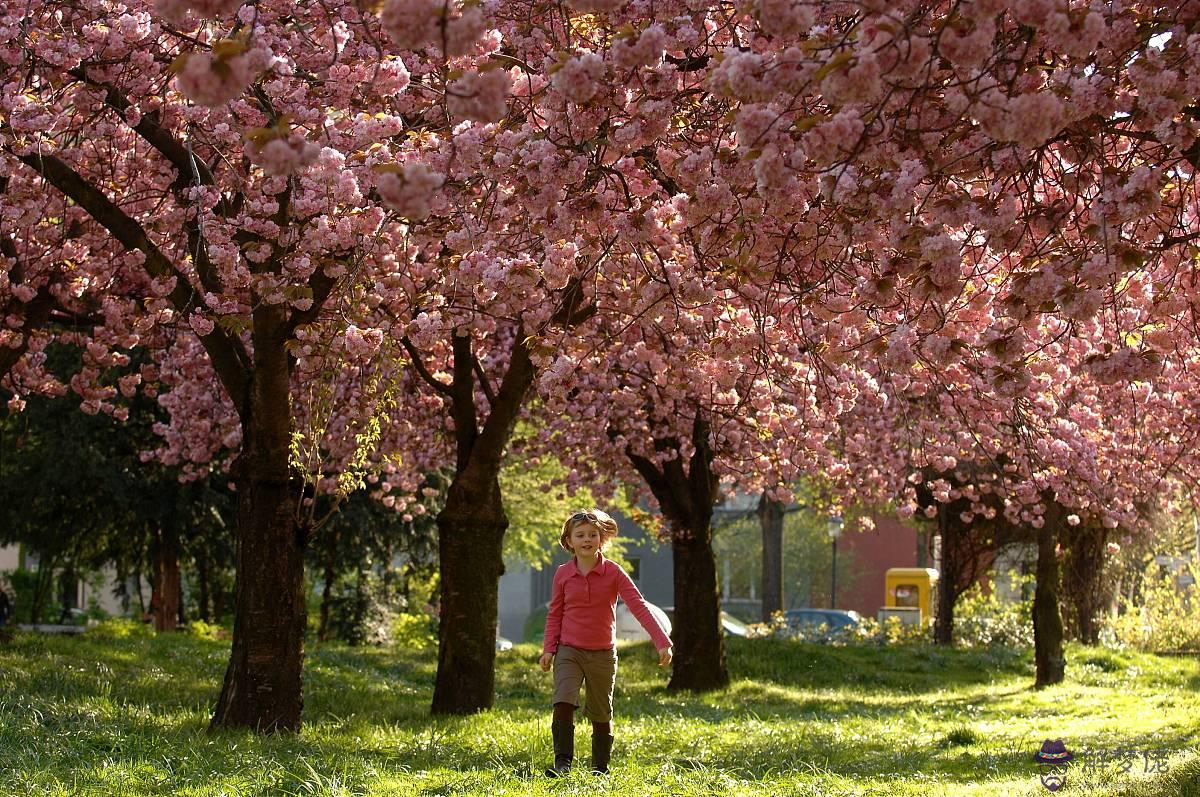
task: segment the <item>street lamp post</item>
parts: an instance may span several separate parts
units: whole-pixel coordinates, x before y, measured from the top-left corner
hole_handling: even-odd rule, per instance
[[[837,561],[837,542],[843,531],[844,525],[843,519],[839,516],[834,515],[829,517],[827,524],[827,532],[832,544],[831,588],[830,609],[836,609],[836,583]]]

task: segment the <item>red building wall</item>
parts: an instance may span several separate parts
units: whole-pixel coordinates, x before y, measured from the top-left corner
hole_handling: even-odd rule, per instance
[[[885,573],[891,567],[918,567],[917,550],[918,531],[893,516],[875,516],[876,529],[869,531],[857,531],[849,524],[838,542],[839,578],[836,608],[854,610],[866,617],[875,617],[878,609],[884,605],[885,593]],[[927,559],[927,566],[932,567],[932,562]]]

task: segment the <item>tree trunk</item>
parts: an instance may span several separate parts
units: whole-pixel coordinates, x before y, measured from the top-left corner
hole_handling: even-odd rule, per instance
[[[711,516],[711,506],[702,524],[688,530],[687,536],[672,534],[672,544],[675,610],[672,638],[675,650],[673,673],[668,685],[673,690],[704,691],[728,686],[729,678],[726,663],[715,556],[712,547],[711,527],[708,520]]]
[[[497,391],[490,393],[490,410],[481,428],[478,424],[478,412],[475,401],[475,370],[482,370],[473,353],[470,335],[456,335],[452,338],[453,362],[453,384],[440,384],[440,391],[448,398],[453,417],[456,446],[455,474],[442,511],[438,514],[440,595],[439,660],[431,711],[435,714],[470,714],[489,708],[494,702],[495,641],[497,632],[499,579],[503,572],[503,538],[508,525],[498,481],[503,457],[534,374],[522,326],[515,330],[509,364]],[[565,311],[570,318],[579,294],[570,289]],[[481,385],[490,385],[482,375]]]
[[[503,509],[498,478],[492,473],[481,490],[471,483],[472,470],[456,477],[448,492],[446,503],[437,520],[439,533],[440,610],[438,667],[431,710],[435,714],[470,714],[489,708],[494,704],[494,676],[499,580],[503,571],[502,544],[508,521]]]
[[[160,632],[173,631],[178,627],[178,617],[180,609],[181,582],[178,544],[169,532],[160,530],[155,548],[151,605],[153,609],[155,630]]]
[[[774,613],[783,610],[783,544],[784,508],[780,502],[770,499],[765,490],[758,505],[758,512],[762,534],[762,560],[761,619],[765,623],[770,621]]]
[[[30,623],[36,624],[41,622],[43,610],[53,588],[54,572],[57,566],[58,558],[51,558],[48,563],[39,555],[37,573],[33,593],[31,597],[30,616]]]
[[[198,597],[197,597],[199,618],[205,622],[212,622],[212,616],[210,612],[210,594],[209,571],[207,556],[207,552],[201,550],[196,559],[198,590]]]
[[[301,490],[292,483],[289,460],[292,425],[288,368],[282,310],[274,306],[264,306],[254,313],[254,376],[241,415],[244,443],[234,469],[237,497],[236,570],[233,642],[230,662],[210,727],[249,727],[259,732],[296,731],[301,726],[303,645],[306,622],[304,591],[304,531],[297,525],[296,506]]]
[[[1098,615],[1106,600],[1106,588],[1103,580],[1104,552],[1106,541],[1106,529],[1099,524],[1064,529],[1064,535],[1067,539],[1067,557],[1064,565],[1063,580],[1063,593],[1069,606],[1070,626],[1075,638],[1087,645],[1098,645],[1099,629]]]
[[[60,612],[58,620],[60,624],[67,623],[70,617],[70,610],[77,608],[78,580],[73,563],[69,560],[59,579]]]
[[[144,593],[142,587],[142,578],[140,570],[133,573],[133,577],[135,588],[135,593],[138,600],[138,615],[142,622],[146,622],[147,608]]]
[[[1032,610],[1035,642],[1035,686],[1041,687],[1061,682],[1065,676],[1065,662],[1063,646],[1064,629],[1059,607],[1058,594],[1059,569],[1056,554],[1056,549],[1061,511],[1057,504],[1051,504],[1044,516],[1044,524],[1037,532],[1038,551],[1036,577],[1036,588]]]
[[[331,637],[330,617],[333,583],[336,577],[337,543],[337,534],[335,530],[329,537],[324,564],[322,596],[320,608],[318,631],[318,639],[325,642]]]
[[[941,645],[953,645],[954,610],[958,591],[959,570],[957,536],[955,525],[948,517],[948,506],[941,506],[938,515],[938,525],[940,538],[941,566],[938,582],[938,597],[934,630],[934,642]]]
[[[659,464],[627,448],[627,454],[660,504],[671,528],[675,613],[672,635],[675,650],[670,689],[700,691],[723,687],[729,682],[720,612],[720,600],[715,557],[713,552],[711,520],[719,483],[711,468],[713,457],[708,441],[710,426],[697,408],[691,435],[693,450],[685,473],[683,457],[678,455],[679,440],[657,439],[654,446],[661,451],[674,450],[677,455]]]

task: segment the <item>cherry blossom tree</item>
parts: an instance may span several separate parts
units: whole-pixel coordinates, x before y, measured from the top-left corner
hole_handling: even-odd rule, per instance
[[[690,501],[702,506],[722,478],[780,479],[829,461],[817,453],[849,409],[873,399],[876,362],[914,384],[914,367],[953,373],[954,401],[986,437],[1007,438],[1014,406],[1036,455],[1062,464],[1106,448],[1071,426],[1087,428],[1083,398],[1043,407],[1045,380],[1086,373],[1097,385],[1148,384],[1156,374],[1188,374],[1193,362],[1174,350],[1194,338],[1198,4],[1104,5],[1092,7],[1051,0],[944,3],[449,2],[386,0],[380,6],[339,1],[301,6],[231,0],[45,3],[0,15],[5,278],[0,287],[13,392],[62,389],[38,370],[47,292],[64,307],[90,296],[88,363],[71,386],[87,411],[112,412],[117,389],[160,390],[172,417],[161,458],[207,463],[235,451],[231,474],[239,489],[239,617],[234,652],[213,722],[267,729],[297,728],[301,709],[303,544],[317,523],[308,489],[326,489],[377,462],[396,506],[444,451],[438,411],[447,407],[457,471],[440,519],[444,615],[434,711],[471,712],[490,704],[495,576],[505,526],[496,473],[527,394],[536,382],[557,413],[572,381],[584,394],[625,396],[611,414],[616,438],[665,480],[668,463],[698,485]],[[1019,463],[1020,509],[1033,522],[1042,490],[1062,504],[1119,522],[1134,515],[1134,494],[1118,491],[1111,502]],[[121,364],[124,348],[149,343],[160,353],[118,388],[101,382],[102,370]],[[646,369],[694,350],[716,388]],[[745,362],[715,336],[728,319],[754,331],[760,355]],[[595,370],[634,357],[636,381],[591,390]],[[1191,467],[1181,436],[1156,438],[1176,468]],[[759,454],[750,420],[796,455]],[[928,448],[937,457],[956,457],[966,443],[947,436]],[[1184,391],[1147,399],[1168,419]],[[678,307],[679,319],[657,318],[659,306]]]
[[[32,303],[43,289],[60,299],[90,296],[97,306],[87,336],[85,368],[71,385],[89,412],[118,412],[112,400],[119,389],[158,391],[174,422],[164,430],[163,461],[210,462],[223,451],[235,452],[229,472],[238,492],[238,579],[233,652],[212,723],[249,726],[266,732],[300,726],[304,610],[302,552],[314,525],[306,507],[304,480],[291,457],[298,413],[323,424],[307,431],[336,449],[330,430],[354,444],[366,440],[356,423],[329,423],[330,390],[308,405],[312,373],[339,374],[361,362],[383,335],[353,324],[352,290],[404,269],[406,228],[420,218],[438,178],[403,154],[405,132],[421,133],[430,121],[406,118],[425,104],[444,109],[445,102],[404,95],[423,59],[405,60],[378,17],[348,2],[307,6],[165,1],[159,4],[51,3],[3,10],[3,162],[6,224],[18,224],[18,234],[5,236],[5,299]],[[38,353],[46,337],[29,307],[15,351],[26,350],[7,376],[13,392],[60,389],[41,371]],[[157,362],[123,378],[120,386],[102,384],[101,372],[128,360],[123,351],[138,344],[155,347]],[[385,392],[381,386],[344,414],[369,419]],[[468,48],[479,32],[455,41]],[[436,30],[466,26],[441,21]]]

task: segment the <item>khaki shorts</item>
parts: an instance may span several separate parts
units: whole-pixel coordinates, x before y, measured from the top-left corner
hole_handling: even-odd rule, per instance
[[[581,686],[586,683],[586,695],[583,713],[587,719],[597,722],[607,722],[612,720],[614,687],[618,660],[616,650],[586,650],[572,647],[560,643],[554,659],[554,703],[564,702],[580,706],[579,696]]]

